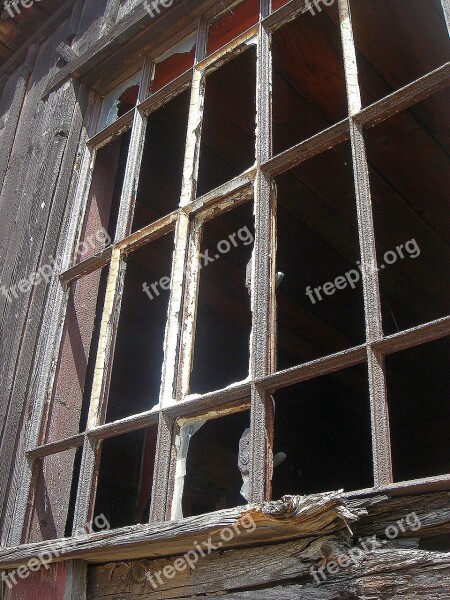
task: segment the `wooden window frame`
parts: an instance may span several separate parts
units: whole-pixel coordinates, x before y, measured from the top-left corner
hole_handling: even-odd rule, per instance
[[[278,389],[368,361],[372,432],[374,487],[350,495],[380,492],[402,493],[412,490],[425,490],[450,486],[450,474],[397,483],[393,482],[385,366],[387,355],[450,335],[450,316],[389,336],[383,335],[378,275],[376,271],[377,259],[364,131],[450,86],[450,61],[367,107],[362,109],[349,0],[338,0],[349,113],[348,117],[304,141],[274,156],[272,152],[271,85],[272,70],[271,33],[306,10],[306,0],[291,0],[272,13],[270,0],[260,0],[260,18],[258,23],[222,48],[205,57],[208,22],[216,15],[212,8],[198,20],[195,63],[193,67],[153,94],[147,95],[155,58],[150,55],[143,64],[140,93],[137,106],[100,132],[94,132],[101,105],[99,98],[92,102],[90,127],[81,166],[76,206],[85,206],[97,149],[128,129],[132,131],[115,239],[111,246],[75,266],[67,263],[60,277],[67,301],[69,283],[109,264],[107,289],[87,428],[85,432],[49,444],[39,445],[40,426],[44,416],[44,404],[35,406],[27,441],[26,464],[22,474],[21,496],[15,510],[10,546],[23,544],[23,528],[32,498],[33,466],[36,460],[73,448],[84,448],[73,526],[75,530],[91,521],[95,495],[96,463],[101,440],[158,424],[158,433],[149,528],[170,518],[171,495],[173,475],[173,432],[176,421],[212,411],[225,414],[238,402],[251,398],[251,454],[250,501],[255,502],[269,501],[272,468],[273,402],[271,395]],[[351,141],[364,291],[366,342],[358,346],[278,372],[275,366],[275,301],[276,203],[273,178],[344,141]],[[249,380],[221,390],[199,395],[188,395],[188,384],[193,348],[193,318],[180,325],[179,315],[184,306],[197,302],[198,240],[199,225],[213,209],[224,210],[252,199],[254,203],[255,236],[251,301],[253,315]],[[111,423],[104,423],[105,390],[108,386],[109,368],[118,319],[124,270],[124,255],[171,231],[175,232],[171,288],[165,341],[163,373],[159,405],[151,410]],[[253,37],[257,42],[256,163],[244,173],[197,199],[196,192],[205,75],[242,50]],[[190,86],[191,96],[180,207],[137,232],[130,233],[134,202],[143,150],[148,114]],[[450,33],[450,0],[441,0],[448,28]],[[82,221],[82,213],[78,223],[78,236]]]

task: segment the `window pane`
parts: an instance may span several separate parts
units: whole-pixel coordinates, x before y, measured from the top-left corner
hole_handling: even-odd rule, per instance
[[[304,12],[301,16],[285,25],[274,33],[272,41],[273,53],[273,106],[274,152],[278,153],[314,135],[347,116],[347,101],[337,3],[313,15],[310,11]]]
[[[102,441],[100,465],[94,514],[98,515],[103,514],[113,528],[148,522],[149,516],[157,435],[157,426]]]
[[[450,339],[446,338],[386,357],[388,401],[390,421],[394,478],[396,482],[450,473],[450,406],[449,402],[450,380]]]
[[[254,236],[253,203],[246,203],[240,207],[205,223],[201,248],[201,269],[194,360],[194,364],[191,376],[191,393],[202,393],[222,388],[234,382],[247,379],[249,371],[249,346],[251,327],[250,294],[246,286],[247,266],[251,258]]]
[[[72,529],[76,490],[78,485],[79,469],[81,458],[81,449],[74,448],[64,452],[46,457],[38,460],[35,466],[36,484],[33,505],[25,531],[25,541],[30,543],[66,537],[72,535]]]
[[[450,92],[446,90],[375,127],[368,130],[366,134],[372,192],[379,267],[384,333],[391,334],[450,314],[450,205],[448,191],[450,187],[450,118],[448,108],[450,104]]]
[[[190,98],[190,90],[187,90],[153,113],[149,115],[143,155],[132,231],[140,229],[154,221],[178,208],[180,199]]]
[[[148,410],[158,404],[163,356],[164,337],[167,317],[174,236],[170,233],[146,245],[130,254],[127,263],[121,309],[113,362],[107,412],[107,421],[112,421]]]
[[[122,190],[123,186],[131,136],[131,131],[127,131],[97,151],[90,190],[86,210],[86,215],[80,242],[74,258],[75,262],[80,262],[101,251],[114,240]]]
[[[215,20],[210,28],[207,55],[223,46],[244,32],[257,22],[259,18],[259,0],[245,0],[245,1],[229,9]]]
[[[251,48],[206,77],[206,90],[203,121],[197,196],[202,195],[233,178],[252,166],[255,161],[256,68],[256,51]]]
[[[182,450],[188,455],[182,454],[178,459],[186,462],[186,472],[182,505],[184,517],[203,514],[248,503],[240,492],[243,485],[243,480],[239,465],[239,442],[246,429],[250,427],[250,411],[246,411],[207,421],[203,424],[199,423],[192,430],[192,434],[185,433],[189,438],[183,446]]]
[[[151,86],[152,93],[157,91],[175,79],[193,66],[195,57],[195,53],[196,33],[193,33],[171,48],[156,60],[154,77]]]
[[[286,494],[308,494],[343,489],[347,491],[370,488],[373,484],[370,402],[369,398],[367,365],[364,364],[280,390],[274,394],[275,407],[274,454],[285,453],[286,460],[274,469],[272,498],[277,499]]]
[[[351,0],[352,21],[356,46],[359,77],[363,104],[367,105],[383,97],[442,65],[450,59],[450,42],[440,0],[376,0]]]
[[[108,267],[96,271],[72,283],[71,286],[54,390],[49,413],[49,419],[41,443],[49,443],[61,440],[85,430],[93,379],[108,273]]]
[[[356,208],[350,146],[347,142],[307,162],[276,178],[278,208],[277,213],[277,269],[278,273],[277,302],[278,342],[278,370],[283,369],[363,343],[365,338],[364,306],[362,284],[359,261],[360,257]]]
[[[140,71],[106,95],[103,101],[101,113],[98,126],[99,131],[111,124],[128,111],[135,107],[138,98],[141,76]]]

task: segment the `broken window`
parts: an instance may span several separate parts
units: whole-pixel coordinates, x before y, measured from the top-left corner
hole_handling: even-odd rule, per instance
[[[360,344],[365,340],[364,308],[357,218],[350,144],[345,143],[302,164],[276,178],[277,194],[277,279],[278,369],[283,369]]]
[[[180,201],[185,146],[190,97],[190,90],[186,90],[180,95],[149,115],[138,190],[132,232],[137,230],[178,208]]]
[[[388,335],[450,314],[450,219],[448,193],[450,186],[450,139],[448,135],[450,120],[447,109],[450,101],[450,92],[446,90],[368,130],[367,135],[367,144],[372,190],[384,331]],[[413,148],[420,148],[420,152],[411,152]]]
[[[352,491],[402,490],[404,480],[419,490],[439,475],[448,483],[448,411],[444,402],[447,379],[449,302],[448,141],[448,41],[440,2],[350,0],[351,19],[342,1],[340,24],[338,2],[273,2],[270,16],[260,19],[258,3],[249,0],[224,11],[220,3],[199,19],[195,36],[158,40],[153,48],[170,48],[158,58],[147,56],[139,75],[105,97],[102,118],[112,124],[90,141],[80,181],[78,202],[89,188],[79,248],[62,280],[69,288],[66,320],[45,391],[37,400],[28,458],[35,476],[19,506],[25,539],[70,535],[74,518],[88,523],[95,512],[104,512],[113,527],[166,519],[198,514],[269,498],[271,464],[273,497],[341,489]],[[138,92],[152,74],[150,96],[139,103]],[[383,97],[378,105],[359,111],[360,92],[365,105]],[[255,426],[251,456],[249,407]],[[195,38],[203,41],[195,61]],[[120,115],[136,105],[136,114]],[[351,58],[357,52],[358,73]]]
[[[240,440],[251,424],[249,410],[214,419],[189,422],[181,426],[179,436],[176,475],[185,484],[182,488],[182,499],[175,494],[173,518],[177,518],[198,515],[245,504],[247,500],[241,493],[245,480],[239,467],[239,456]],[[178,514],[181,507],[183,514]]]
[[[152,93],[154,93],[175,79],[193,66],[195,57],[196,32],[194,32],[179,43],[172,47],[155,60],[155,68],[153,80],[151,86]]]
[[[254,237],[253,203],[249,202],[204,223],[200,254],[200,277],[193,370],[191,376],[190,385],[192,393],[202,393],[222,388],[234,382],[247,379],[249,371],[249,349],[251,326],[250,285],[249,276]]]
[[[448,399],[450,384],[449,362],[450,358],[450,337],[387,356],[387,384],[393,461],[394,481],[404,481],[450,473],[450,438],[448,433],[450,425],[450,409]]]
[[[148,522],[153,481],[153,473],[156,449],[157,427],[153,426],[144,430],[130,432],[124,435],[104,440],[101,445],[100,460],[94,515],[104,515],[112,528]]]
[[[73,481],[73,485],[76,489],[78,482],[78,469],[81,456],[81,448],[72,448],[63,452],[38,459],[35,464],[34,475],[36,483],[33,507],[26,525],[25,542],[30,543],[61,538],[72,534],[73,516],[75,497],[67,493],[67,484]]]
[[[357,56],[359,79],[363,104],[367,105],[374,102],[444,64],[450,59],[450,43],[441,2],[437,0],[431,0],[424,2],[413,0],[376,0],[350,0],[351,9]]]
[[[138,98],[139,90],[139,85],[141,77],[141,72],[138,72],[122,84],[106,95],[103,101],[98,127],[99,131],[110,125],[127,112],[135,107]]]
[[[70,284],[70,292],[62,340],[55,386],[51,403],[48,412],[49,419],[42,434],[42,443],[56,442],[85,430],[89,405],[103,310],[108,269],[104,268],[93,272]]]
[[[112,421],[149,410],[158,404],[163,356],[164,337],[170,291],[173,244],[173,232],[156,240],[129,254],[127,261],[120,316],[113,361],[107,413],[107,422]]]
[[[131,137],[131,130],[117,136],[110,142],[96,151],[95,162],[86,210],[86,214],[80,242],[75,249],[74,262],[81,262],[101,251],[114,240],[123,185]]]
[[[274,395],[275,403],[274,448],[275,456],[280,453],[287,458],[273,470],[272,497],[276,500],[286,494],[309,494],[342,489],[349,491],[373,487],[373,469],[372,462],[370,404],[367,375],[367,365],[363,364],[278,390]]]
[[[274,152],[278,153],[314,135],[347,116],[347,102],[337,2],[328,7],[324,6],[320,13],[313,14],[307,9],[299,17],[280,28],[272,35],[273,57],[273,134]]]
[[[249,49],[206,77],[206,86],[200,155],[197,196],[201,196],[238,175],[253,165],[255,161],[255,121],[256,99],[256,54],[254,49]]]

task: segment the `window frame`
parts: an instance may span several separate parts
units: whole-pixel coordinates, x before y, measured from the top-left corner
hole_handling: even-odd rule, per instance
[[[73,527],[74,531],[91,521],[95,500],[96,464],[101,440],[158,424],[158,436],[153,482],[150,523],[169,520],[173,498],[174,430],[178,421],[211,411],[225,415],[233,407],[251,397],[250,502],[269,501],[272,467],[273,417],[273,394],[277,389],[368,361],[374,476],[374,487],[369,490],[357,490],[352,495],[377,492],[427,489],[450,484],[450,474],[398,483],[393,482],[384,356],[450,335],[450,316],[389,336],[383,335],[375,239],[364,131],[450,86],[450,61],[367,107],[362,108],[350,11],[350,0],[338,0],[349,113],[348,117],[304,141],[274,156],[272,152],[271,87],[272,72],[271,33],[308,9],[306,0],[290,0],[272,13],[270,0],[260,0],[260,22],[211,55],[205,56],[208,21],[217,17],[217,12],[211,11],[198,20],[195,63],[193,67],[153,94],[147,94],[154,67],[154,55],[144,60],[138,104],[98,134],[94,129],[102,107],[99,97],[93,104],[90,132],[81,166],[77,199],[85,207],[97,150],[114,137],[131,128],[131,138],[115,238],[111,246],[77,265],[67,265],[60,277],[67,298],[69,284],[85,275],[109,264],[108,282],[90,408],[90,418],[86,431],[51,444],[39,444],[39,432],[44,415],[42,410],[32,413],[33,430],[26,452],[30,475],[37,460],[69,449],[84,447]],[[351,141],[363,278],[366,342],[356,347],[281,371],[276,371],[276,326],[275,269],[276,241],[276,197],[273,181],[276,176],[344,141]],[[224,210],[252,199],[254,203],[255,226],[251,302],[253,317],[250,357],[250,379],[227,388],[200,395],[189,395],[188,389],[194,339],[193,319],[180,325],[179,313],[182,307],[197,302],[198,227],[212,209]],[[159,406],[140,414],[111,423],[105,423],[102,417],[116,327],[108,327],[111,317],[120,313],[121,278],[125,270],[124,255],[170,231],[175,231],[170,297],[164,348],[164,362]],[[205,76],[244,49],[251,38],[257,43],[256,162],[251,168],[220,187],[198,198],[195,187],[197,175]],[[136,232],[130,234],[134,199],[143,151],[148,115],[190,86],[191,94],[182,189],[179,208]],[[33,479],[29,474],[15,517],[15,546],[23,543],[24,524],[33,496]],[[450,0],[441,0],[448,28],[450,33]],[[83,223],[83,213],[78,223],[78,237]]]

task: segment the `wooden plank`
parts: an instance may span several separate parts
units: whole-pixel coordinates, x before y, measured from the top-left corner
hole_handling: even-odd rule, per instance
[[[257,528],[238,539],[223,542],[223,547],[244,546],[253,546],[269,540],[273,542],[294,539],[313,537],[320,531],[322,535],[330,535],[342,530],[347,530],[347,525],[357,520],[365,511],[359,508],[349,509],[341,493],[332,492],[304,497],[296,496],[285,496],[282,500],[218,511],[211,514],[186,518],[180,521],[167,521],[162,523],[132,526],[110,531],[90,534],[82,537],[26,545],[14,548],[0,548],[0,569],[14,568],[46,549],[51,549],[54,563],[69,559],[81,559],[93,562],[105,562],[109,560],[126,560],[136,558],[170,556],[183,553],[191,549],[196,539],[207,539],[209,535],[216,537],[222,528],[236,526],[247,516],[253,518]],[[84,494],[89,495],[89,491],[79,490]]]
[[[53,47],[67,33],[63,29],[58,31],[41,48],[30,83],[30,90],[25,101],[11,158],[15,167],[8,170],[2,192],[2,210],[9,211],[13,205],[16,218],[15,237],[8,236],[8,246],[3,264],[2,281],[5,285],[17,285],[18,281],[36,271],[38,264],[47,264],[50,252],[54,255],[57,240],[60,234],[60,220],[66,205],[67,193],[74,173],[73,169],[82,121],[80,112],[76,111],[78,90],[69,85],[49,100],[45,106],[39,102],[40,92],[52,73],[48,68],[48,59]],[[13,475],[9,470],[18,432],[17,425],[20,421],[32,370],[32,365],[47,287],[42,284],[7,306],[2,302],[4,341],[8,346],[8,354],[2,362],[3,380],[2,392],[10,396],[2,404],[2,410],[9,410],[8,429],[3,431],[1,468],[2,490],[7,489],[6,478]],[[39,124],[33,129],[32,122]],[[30,140],[30,129],[34,133]],[[7,510],[14,509],[10,504]]]
[[[252,259],[251,294],[251,305],[253,318],[250,348],[250,374],[252,379],[261,378],[276,369],[276,330],[275,291],[274,287],[276,254],[275,223],[276,208],[273,201],[271,179],[261,169],[261,164],[271,158],[272,146],[271,90],[272,76],[272,59],[270,47],[270,33],[260,25],[258,35],[257,86],[257,102],[256,119],[257,123],[256,154],[257,175],[255,182],[254,214],[255,218],[255,238]],[[272,468],[274,407],[272,398],[262,389],[252,384],[250,456],[250,501],[255,502],[266,500],[270,498]],[[266,4],[262,9],[267,12]]]
[[[339,12],[343,49],[350,122],[350,137],[352,150],[357,206],[365,310],[366,336],[369,343],[379,340],[383,336],[379,284],[377,272],[377,259],[367,158],[362,127],[356,124],[353,117],[361,108],[361,96],[359,87],[355,46],[353,36],[349,0],[339,0]],[[375,487],[392,482],[392,463],[390,447],[389,421],[384,370],[384,359],[369,347],[368,356],[373,458]]]
[[[112,596],[119,599],[136,600],[171,599],[182,597],[198,598],[203,597],[231,600],[351,600],[373,598],[419,599],[445,597],[450,581],[450,559],[448,554],[395,548],[386,544],[386,549],[371,552],[350,548],[361,557],[353,562],[348,558],[350,565],[345,568],[337,566],[338,574],[334,575],[324,571],[328,581],[317,584],[311,571],[321,580],[316,568],[320,558],[319,550],[321,540],[313,542],[304,550],[300,542],[272,547],[256,548],[251,551],[231,551],[202,558],[192,573],[184,572],[168,582],[161,573],[164,567],[173,567],[173,561],[152,563],[141,561],[137,563],[104,566],[91,568],[88,595],[89,600],[105,600]],[[165,586],[158,585],[158,580],[154,577],[155,591],[149,580],[145,579],[145,573],[158,573]],[[302,584],[291,583],[294,579],[302,580]]]
[[[37,45],[30,46],[25,60],[19,69],[10,76],[1,97],[0,106],[0,189],[2,188],[8,165],[15,137],[28,83],[33,67],[37,52]],[[2,249],[4,248],[5,240],[5,236],[0,236],[0,261],[2,256]]]

